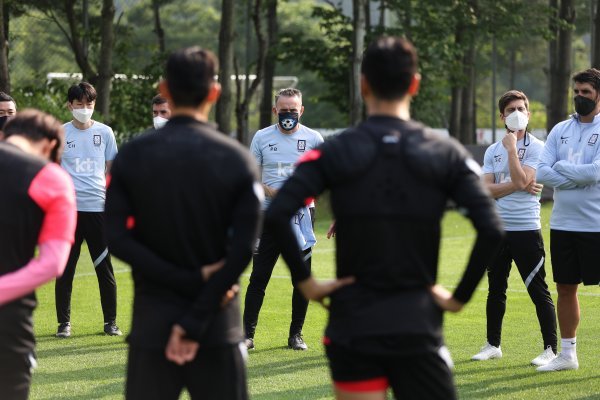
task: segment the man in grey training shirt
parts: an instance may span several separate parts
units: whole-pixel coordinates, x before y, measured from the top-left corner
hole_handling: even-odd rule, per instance
[[[65,124],[65,146],[61,165],[70,175],[74,182],[78,215],[75,239],[64,273],[56,282],[55,290],[57,318],[59,325],[56,336],[64,338],[71,336],[70,310],[73,280],[82,242],[86,240],[98,280],[104,320],[104,333],[113,336],[120,336],[121,332],[116,324],[116,283],[105,236],[104,221],[104,208],[106,184],[106,173],[117,153],[115,137],[111,128],[97,121],[91,119],[94,109],[97,93],[93,86],[85,81],[70,87],[68,91],[68,107],[73,115],[73,120]]]
[[[298,89],[288,88],[279,91],[275,97],[275,106],[272,111],[278,118],[278,123],[258,131],[253,138],[250,148],[262,173],[262,182],[266,198],[262,208],[266,210],[278,190],[292,173],[299,158],[322,143],[323,139],[319,133],[303,125],[299,121],[304,109],[302,105],[302,94]],[[254,349],[254,336],[259,314],[264,298],[267,285],[280,252],[273,236],[268,230],[264,230],[259,240],[256,253],[253,258],[253,267],[245,300],[244,321],[247,349]],[[298,210],[291,223],[299,246],[303,251],[306,264],[311,267],[311,248],[316,242],[312,225],[314,218],[314,202],[310,201],[306,206]],[[301,334],[308,306],[308,302],[297,289],[294,289],[292,299],[292,319],[289,332],[288,347],[295,350],[306,350],[307,346],[304,342]]]

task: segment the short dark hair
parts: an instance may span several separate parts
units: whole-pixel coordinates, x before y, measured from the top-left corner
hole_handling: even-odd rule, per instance
[[[95,101],[97,97],[97,93],[94,87],[90,83],[86,82],[81,82],[78,84],[72,85],[68,90],[67,96],[68,98],[68,102],[71,103],[75,100],[82,101],[85,99],[87,102],[91,102]]]
[[[529,110],[529,104],[527,96],[523,92],[516,90],[509,90],[501,96],[498,102],[498,106],[500,113],[504,113],[505,109],[509,103],[515,100],[523,100],[525,105],[525,109]]]
[[[16,104],[16,103],[13,97],[12,97],[8,94],[2,91],[0,91],[0,102],[7,102],[11,101]]]
[[[157,95],[155,95],[152,99],[152,105],[158,105],[163,104],[168,102],[166,98],[165,98],[159,94]]]
[[[62,152],[64,139],[64,132],[63,125],[54,117],[41,111],[34,109],[26,109],[21,111],[13,118],[7,121],[3,130],[5,138],[15,135],[22,136],[33,142],[38,142],[44,139],[52,140],[56,140],[57,144],[50,154],[51,161],[59,163]]]
[[[593,68],[591,68],[584,71],[578,73],[573,76],[573,82],[584,83],[590,83],[595,90],[600,91],[600,70]]]
[[[302,94],[300,90],[295,88],[283,88],[285,89],[280,89],[275,95],[275,104],[279,98],[280,97],[294,97],[296,96],[300,98],[301,101],[302,97]]]
[[[411,42],[403,38],[395,37],[383,36],[370,43],[364,53],[361,68],[361,73],[363,74],[375,96],[385,100],[396,100],[401,98],[405,95],[409,88],[413,77],[417,71],[417,54],[415,49]]]
[[[197,46],[177,50],[172,53],[167,60],[165,71],[165,77],[168,89],[174,105],[179,106],[188,106],[195,107],[201,104],[207,98],[211,85],[213,84],[218,67],[218,61],[213,53]]]

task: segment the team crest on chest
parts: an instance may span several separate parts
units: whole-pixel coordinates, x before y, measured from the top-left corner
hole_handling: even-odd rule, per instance
[[[501,163],[502,161],[502,156],[500,155],[494,155],[494,161],[497,163]]]
[[[525,155],[526,149],[522,148],[518,150],[518,157],[520,161],[522,161]]]
[[[101,135],[93,135],[93,144],[96,146],[100,146],[101,144]]]
[[[304,152],[306,149],[306,140],[298,140],[297,143],[297,150],[300,152]]]
[[[597,134],[593,134],[588,141],[588,145],[592,146],[596,144],[599,135]]]

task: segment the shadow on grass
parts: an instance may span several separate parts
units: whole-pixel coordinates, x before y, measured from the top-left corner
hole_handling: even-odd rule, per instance
[[[316,356],[299,357],[293,360],[283,360],[275,362],[269,362],[261,363],[260,361],[256,361],[250,364],[248,369],[249,375],[249,379],[254,379],[266,376],[272,377],[276,375],[291,373],[301,370],[302,372],[312,368],[327,367],[327,361],[325,357],[321,355],[314,355]]]
[[[121,398],[124,391],[125,369],[125,365],[121,363],[112,363],[100,365],[96,364],[90,367],[77,369],[76,372],[69,368],[62,370],[54,370],[50,371],[40,370],[34,372],[32,386],[32,399],[55,400],[73,399],[73,400],[96,399],[109,397],[112,398]],[[45,388],[40,391],[39,388]]]
[[[328,396],[333,398],[333,392],[330,384],[307,387],[299,389],[293,389],[256,394],[251,394],[251,398],[254,400],[279,400],[283,399],[306,400],[311,400]]]
[[[505,372],[500,375],[489,378],[480,376],[475,379],[469,379],[468,383],[463,382],[457,385],[460,399],[473,399],[488,398],[503,395],[509,395],[520,392],[525,393],[529,390],[534,391],[542,386],[548,394],[552,392],[549,388],[553,386],[563,386],[567,383],[570,384],[583,385],[587,383],[597,382],[600,375],[592,376],[576,377],[571,375],[567,376],[570,372],[560,374],[561,379],[547,380],[545,375],[542,375],[534,369],[511,374]],[[457,373],[462,376],[478,373],[479,375],[486,370],[498,370],[515,369],[515,367],[506,366],[499,368],[481,368],[465,373],[465,370]],[[533,378],[535,376],[539,378],[544,377],[544,379],[535,379],[529,383],[521,381]],[[595,396],[583,397],[580,399],[599,399],[597,393]]]
[[[124,394],[124,382],[114,382],[114,383],[89,386],[89,390],[87,393],[73,394],[68,394],[52,395],[47,397],[38,394],[35,398],[45,400],[63,400],[67,399],[72,400],[84,400],[104,398],[108,396],[113,397],[118,393]],[[119,396],[121,399],[123,396]]]

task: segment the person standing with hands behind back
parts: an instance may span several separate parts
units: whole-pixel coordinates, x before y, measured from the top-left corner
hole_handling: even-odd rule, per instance
[[[505,93],[498,101],[500,117],[506,124],[506,135],[502,140],[493,144],[487,149],[484,157],[483,176],[484,183],[496,200],[496,207],[503,221],[506,234],[499,250],[488,267],[489,290],[486,309],[487,323],[487,342],[472,359],[479,361],[502,357],[501,340],[502,321],[506,310],[506,293],[511,265],[514,260],[531,299],[535,305],[537,316],[542,332],[544,351],[530,363],[537,366],[545,365],[555,358],[557,342],[555,308],[545,280],[545,251],[541,232],[539,195],[543,186],[535,182],[535,175],[540,155],[544,147],[543,143],[526,131],[530,115],[528,99],[523,92],[512,90]]]
[[[331,294],[330,312],[324,340],[337,398],[343,400],[384,400],[390,386],[398,399],[455,399],[456,395],[450,367],[451,361],[442,336],[443,310],[458,312],[471,298],[502,235],[500,223],[492,201],[478,177],[479,166],[456,141],[439,137],[421,124],[410,119],[410,103],[419,86],[416,49],[406,39],[381,36],[365,49],[361,69],[361,93],[365,101],[368,117],[366,121],[329,140],[302,158],[294,173],[282,187],[265,215],[265,224],[274,234],[295,283],[307,298],[319,300]],[[331,192],[331,205],[336,221],[336,281],[324,283],[313,279],[294,241],[288,220],[308,197],[318,195],[328,188]],[[465,211],[477,231],[477,237],[464,273],[453,295],[436,283],[441,230],[440,223],[450,197]]]

